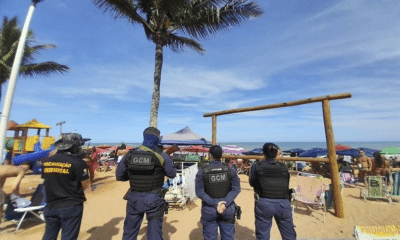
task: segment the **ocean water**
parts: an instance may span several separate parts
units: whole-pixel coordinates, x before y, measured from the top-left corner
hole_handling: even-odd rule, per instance
[[[383,148],[390,147],[400,147],[400,141],[382,141],[380,142],[337,142],[336,144],[346,145],[353,148],[357,148],[362,147],[369,148],[381,151]],[[283,150],[289,150],[294,148],[298,148],[306,150],[310,149],[315,147],[326,148],[326,142],[274,142]],[[218,143],[221,147],[228,145],[234,145],[242,147],[248,150],[251,150],[255,148],[262,148],[264,142],[222,142]],[[115,146],[120,144],[119,142],[117,143],[91,143],[92,146],[104,145],[108,145]],[[142,143],[126,143],[127,146],[138,146]]]
[[[385,142],[338,142],[334,145],[339,144],[347,146],[354,148],[364,147],[382,151],[383,148],[390,147],[400,147],[400,141],[389,141]],[[327,148],[326,142],[273,142],[276,144],[283,150],[288,150],[296,148],[307,150],[316,147]],[[262,142],[239,142],[235,143],[220,143],[221,146],[230,145],[235,145],[240,146],[246,149],[251,150],[255,148],[261,148],[265,144]]]

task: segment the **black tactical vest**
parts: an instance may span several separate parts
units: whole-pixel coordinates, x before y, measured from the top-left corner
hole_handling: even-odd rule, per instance
[[[135,150],[128,153],[126,157],[125,164],[128,170],[129,174],[129,179],[131,191],[144,192],[149,192],[163,187],[165,174],[162,167],[160,161],[154,153],[150,151],[141,151]]]
[[[261,187],[261,189],[255,189],[255,192],[259,194],[260,197],[270,198],[277,199],[289,199],[289,172],[285,164],[280,162],[275,161],[269,162],[263,161],[261,162],[257,162],[256,170]]]
[[[223,166],[213,166],[207,165],[207,166],[203,168],[204,173],[203,175],[205,192],[211,197],[214,198],[222,198],[226,196],[229,192],[231,189],[231,174],[228,165],[224,164]]]

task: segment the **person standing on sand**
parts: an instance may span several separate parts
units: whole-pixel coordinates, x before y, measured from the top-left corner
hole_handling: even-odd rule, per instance
[[[86,162],[89,173],[90,185],[91,188],[94,182],[95,171],[98,167],[98,163],[97,156],[98,155],[97,150],[95,146],[93,146],[87,157],[87,161]]]
[[[358,157],[356,163],[358,164],[359,170],[358,177],[362,179],[363,183],[365,180],[365,178],[367,174],[371,171],[372,167],[372,163],[371,159],[366,156],[364,151],[360,149],[359,154],[360,152],[360,157]]]
[[[76,133],[62,134],[62,138],[54,143],[57,152],[50,157],[45,159],[43,163],[43,168],[42,177],[44,180],[46,199],[47,204],[44,211],[44,215],[46,224],[43,240],[56,240],[59,232],[61,228],[61,239],[77,239],[79,234],[83,212],[83,204],[86,200],[84,190],[89,189],[89,177],[86,164],[80,156],[84,142],[91,139],[83,139],[81,135]]]
[[[162,228],[165,203],[164,196],[166,192],[162,188],[165,176],[171,178],[175,178],[177,170],[174,165],[172,159],[165,153],[159,150],[160,132],[157,128],[149,127],[144,130],[143,135],[144,139],[142,145],[128,152],[121,160],[116,171],[116,181],[129,181],[130,185],[130,191],[126,196],[127,201],[126,210],[126,216],[124,224],[123,240],[136,240],[139,232],[142,221],[145,213],[148,222],[147,231],[147,239],[154,240],[162,239]]]
[[[120,155],[118,153],[119,150],[125,150],[126,148],[126,146],[124,142],[121,142],[120,146],[117,147],[115,151],[114,161],[118,164],[119,163],[118,159]]]
[[[222,148],[217,145],[213,145],[209,150],[211,162],[207,166],[200,169],[199,170],[196,176],[195,187],[196,194],[202,201],[201,218],[201,222],[203,226],[203,235],[205,240],[211,240],[218,239],[218,228],[220,229],[221,239],[224,240],[234,239],[235,229],[234,227],[236,206],[234,201],[240,192],[240,181],[234,168],[225,163],[222,163],[220,159],[222,155]]]
[[[290,175],[288,169],[284,163],[275,161],[279,150],[279,147],[273,143],[266,143],[263,147],[263,153],[266,159],[253,164],[250,171],[249,180],[250,185],[254,188],[255,196],[255,217],[256,239],[259,240],[269,240],[272,223],[272,218],[274,217],[280,231],[283,240],[296,240],[296,233],[294,229],[293,218],[289,198],[289,185]]]
[[[386,160],[385,156],[379,153],[379,152],[375,152],[373,153],[374,159],[372,166],[372,169],[370,173],[373,176],[384,176],[388,182],[392,183],[392,170],[390,166],[390,162],[387,160]]]

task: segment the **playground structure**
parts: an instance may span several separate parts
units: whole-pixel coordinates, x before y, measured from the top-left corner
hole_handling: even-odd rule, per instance
[[[285,107],[294,106],[318,102],[322,102],[322,107],[326,140],[328,152],[328,159],[324,158],[287,157],[283,157],[276,159],[280,161],[295,161],[318,162],[324,162],[329,163],[329,168],[332,184],[335,215],[340,218],[344,218],[343,202],[341,194],[340,179],[336,155],[334,137],[332,123],[330,109],[330,100],[344,99],[351,97],[351,93],[344,93],[340,94],[336,94],[318,97],[289,102],[266,105],[244,108],[233,109],[203,114],[204,117],[212,117],[212,143],[213,145],[217,143],[217,116],[235,113],[247,112]],[[254,155],[241,156],[225,154],[221,157],[225,158],[258,159],[264,159],[264,156]]]
[[[43,158],[48,156],[49,152],[53,149],[52,145],[55,141],[55,137],[49,136],[49,132],[51,127],[41,123],[35,119],[33,119],[28,122],[20,125],[13,121],[9,121],[8,126],[8,130],[15,132],[13,138],[6,138],[5,144],[5,148],[11,153],[11,158],[14,164],[17,165],[21,164],[27,161],[33,163]],[[28,130],[33,129],[37,130],[36,135],[28,136]],[[46,131],[44,136],[40,136],[41,130],[43,129]]]

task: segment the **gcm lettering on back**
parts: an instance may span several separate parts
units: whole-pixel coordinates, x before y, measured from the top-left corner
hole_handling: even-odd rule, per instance
[[[150,162],[150,158],[148,157],[134,157],[132,160],[133,163],[138,164],[149,164]]]
[[[210,176],[211,182],[221,182],[226,181],[226,175],[224,174],[214,174],[216,175],[212,175]]]

